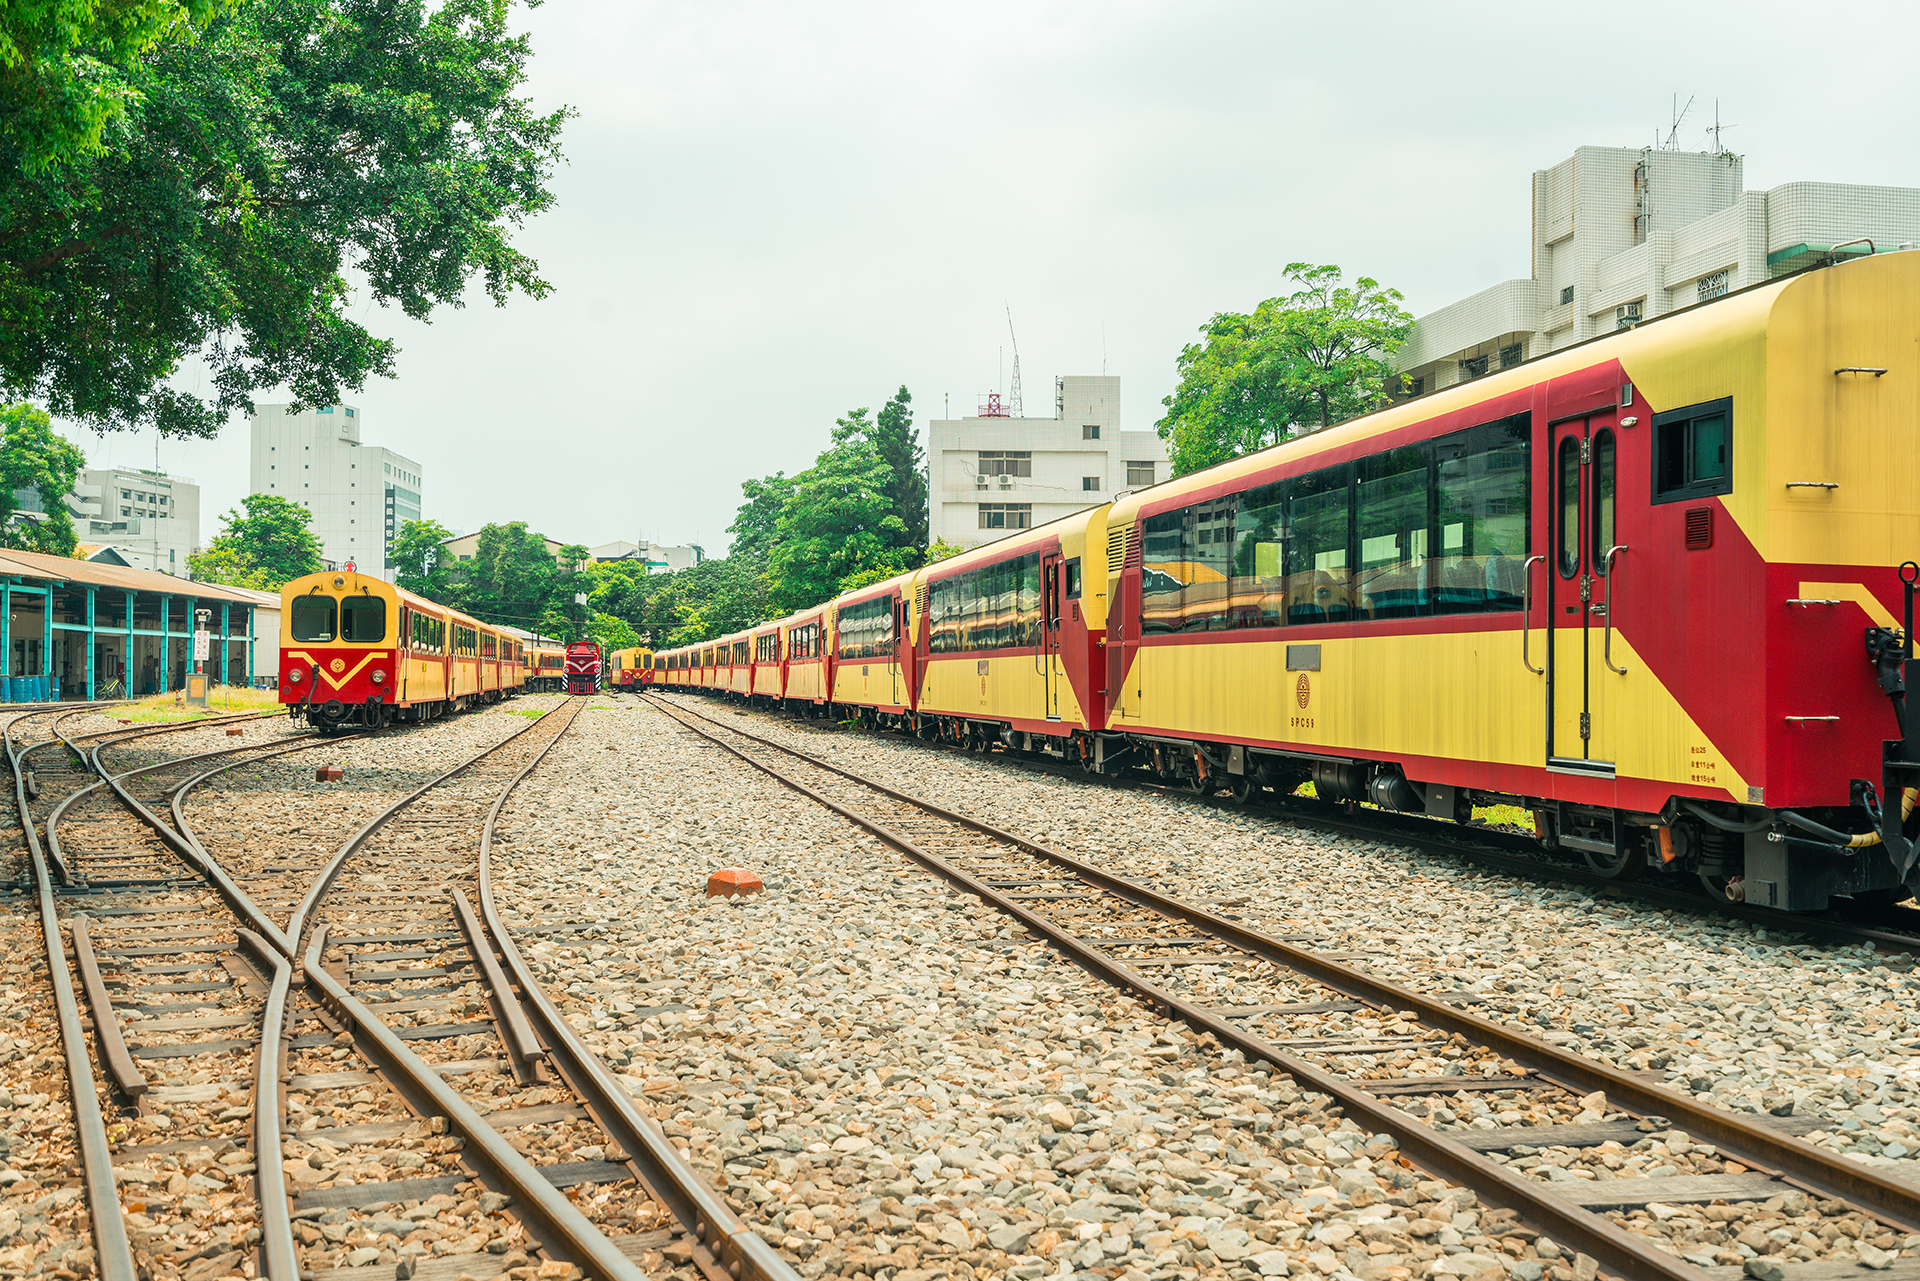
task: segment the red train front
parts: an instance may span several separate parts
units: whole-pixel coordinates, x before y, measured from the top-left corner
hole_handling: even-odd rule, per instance
[[[573,641],[567,646],[565,663],[566,689],[569,694],[591,694],[598,691],[602,672],[602,658],[599,644],[591,641]]]

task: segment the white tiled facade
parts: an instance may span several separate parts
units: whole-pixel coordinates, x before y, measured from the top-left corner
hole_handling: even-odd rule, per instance
[[[1798,182],[1761,192],[1744,190],[1742,158],[1731,153],[1583,147],[1567,160],[1532,175],[1531,278],[1506,281],[1420,318],[1408,342],[1395,357],[1398,370],[1415,381],[1413,393],[1432,391],[1501,367],[1829,259],[1837,247],[1864,237],[1873,241],[1840,248],[1841,255],[1909,249],[1920,243],[1920,189]]]
[[[1109,500],[1115,493],[1166,480],[1172,475],[1165,444],[1155,432],[1123,431],[1120,414],[1120,378],[1111,376],[1066,376],[1055,379],[1055,417],[971,417],[930,421],[930,531],[933,538],[968,547],[992,541],[1018,528],[1034,527]]]
[[[361,419],[356,407],[335,404],[291,413],[286,405],[258,405],[251,422],[250,493],[273,494],[304,505],[312,515],[312,530],[321,543],[323,559],[337,567],[352,561],[360,572],[391,580],[393,570],[388,548],[403,522],[421,519],[421,464],[382,447],[361,444]]]
[[[199,486],[190,479],[134,468],[83,469],[66,504],[80,542],[110,542],[131,567],[187,577],[189,554],[199,546]]]

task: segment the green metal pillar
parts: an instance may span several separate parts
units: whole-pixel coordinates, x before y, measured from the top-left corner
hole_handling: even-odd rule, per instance
[[[229,633],[231,614],[231,603],[223,601],[221,605],[220,628],[220,663],[218,683],[224,685],[230,684]]]
[[[0,584],[0,678],[10,674],[11,641],[11,617],[12,607],[11,600],[12,584]]]
[[[91,702],[96,696],[96,606],[97,588],[88,585],[86,598],[85,667],[85,699]]]
[[[126,632],[120,681],[123,688],[123,696],[130,696],[132,692],[130,684],[134,643],[135,599],[136,594],[132,589],[124,592],[126,613],[125,618]]]

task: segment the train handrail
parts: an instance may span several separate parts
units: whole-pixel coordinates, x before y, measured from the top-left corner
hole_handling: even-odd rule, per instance
[[[1530,660],[1530,626],[1532,601],[1531,568],[1534,563],[1546,560],[1545,554],[1537,554],[1527,558],[1523,565],[1523,663],[1532,674],[1542,675],[1545,671],[1545,667],[1535,667]]]
[[[1613,631],[1615,592],[1613,584],[1613,562],[1617,554],[1630,550],[1624,545],[1613,545],[1605,552],[1602,562],[1602,571],[1609,583],[1608,596],[1604,611],[1605,625],[1603,647],[1603,659],[1609,669],[1617,674],[1627,675],[1627,668],[1614,666],[1611,659],[1611,639]]]

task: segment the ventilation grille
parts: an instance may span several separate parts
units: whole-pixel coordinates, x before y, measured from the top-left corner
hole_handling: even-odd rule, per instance
[[[928,613],[929,585],[922,583],[916,587],[913,607],[916,616],[923,617]]]
[[[1687,509],[1685,513],[1685,536],[1684,545],[1687,550],[1702,550],[1711,548],[1713,541],[1713,508],[1706,506]]]
[[[1122,527],[1111,527],[1108,532],[1107,563],[1110,573],[1124,564],[1127,530]]]

